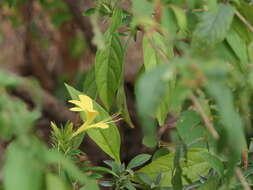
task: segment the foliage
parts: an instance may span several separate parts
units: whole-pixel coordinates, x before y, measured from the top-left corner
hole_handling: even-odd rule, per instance
[[[41,114],[40,106],[28,109],[25,104],[11,95],[12,89],[25,82],[3,72],[0,73],[0,137],[2,141],[8,141],[3,168],[3,190],[77,189],[84,190],[98,190],[100,186],[116,190],[125,189],[132,190],[139,189],[166,190],[217,189],[224,190],[243,189],[248,190],[253,185],[252,146],[252,108],[253,82],[252,57],[253,31],[252,2],[241,0],[228,1],[218,0],[199,1],[195,0],[131,0],[131,9],[123,8],[120,0],[98,0],[95,7],[82,12],[84,16],[90,16],[92,20],[97,48],[95,61],[84,81],[84,90],[80,91],[66,84],[71,101],[76,107],[69,110],[77,111],[82,123],[75,125],[69,122],[59,128],[52,122],[52,147],[47,147],[34,133],[34,124]],[[134,41],[137,35],[142,37],[143,65],[135,83],[136,106],[140,124],[143,130],[143,143],[154,152],[153,156],[146,154],[139,154],[127,164],[120,159],[121,140],[119,130],[116,125],[118,113],[133,129],[134,125],[128,111],[124,83],[124,62],[129,42]],[[85,154],[79,148],[86,134],[112,159],[103,162],[109,167],[90,166],[88,162],[81,163],[79,158]],[[46,9],[52,10],[56,7],[64,12],[52,15],[52,22],[57,27],[72,17],[64,5],[56,0],[50,1],[44,0],[40,2]],[[170,116],[176,120],[170,132],[171,142],[164,142],[158,134],[171,126],[167,123]],[[96,22],[100,17],[109,22],[107,30],[102,34]],[[19,6],[17,1],[8,0],[10,6]]]

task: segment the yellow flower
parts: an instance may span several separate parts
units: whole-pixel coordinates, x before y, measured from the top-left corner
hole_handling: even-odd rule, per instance
[[[79,95],[79,100],[70,100],[69,102],[77,106],[70,109],[71,111],[80,112],[84,112],[86,117],[86,119],[84,123],[73,133],[73,137],[91,128],[100,128],[104,129],[109,127],[109,123],[112,122],[114,122],[110,119],[105,120],[95,123],[93,123],[94,120],[99,113],[93,108],[93,102],[91,98],[85,95]]]

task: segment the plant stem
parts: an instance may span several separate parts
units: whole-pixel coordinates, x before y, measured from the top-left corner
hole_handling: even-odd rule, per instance
[[[253,26],[241,15],[239,11],[236,10],[235,13],[236,16],[247,26],[249,30],[253,33]]]
[[[219,135],[213,126],[213,125],[205,113],[202,107],[197,98],[197,97],[192,94],[191,93],[190,97],[196,109],[199,113],[203,120],[205,124],[205,125],[209,131],[215,139],[219,139]]]
[[[251,189],[247,181],[243,175],[243,174],[240,168],[237,167],[235,170],[235,172],[238,178],[242,184],[244,188],[244,190],[251,190]]]

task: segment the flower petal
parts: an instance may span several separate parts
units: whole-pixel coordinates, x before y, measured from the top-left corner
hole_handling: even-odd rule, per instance
[[[82,108],[82,103],[78,100],[70,100],[67,102],[69,102],[77,106],[78,107]]]
[[[100,128],[104,129],[109,127],[110,126],[106,123],[102,122],[100,122],[90,125],[90,128]]]
[[[74,107],[69,109],[71,110],[69,111],[79,112],[84,111],[79,107]]]
[[[73,135],[73,137],[76,136],[81,133],[86,131],[91,128],[100,128],[104,129],[109,127],[110,126],[106,123],[101,122],[97,123],[91,125],[87,125],[85,124],[81,125],[81,127],[77,129],[77,131],[73,133],[72,137]]]
[[[79,95],[79,98],[82,105],[82,107],[86,108],[86,109],[91,111],[92,109],[93,111],[93,102],[91,98],[89,96],[85,95]]]
[[[92,123],[93,119],[94,120],[98,113],[97,111],[92,111],[90,112],[86,111],[86,118],[85,125],[90,125],[88,124]]]

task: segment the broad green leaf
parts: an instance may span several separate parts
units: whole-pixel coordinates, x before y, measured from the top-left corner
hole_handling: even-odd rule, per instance
[[[141,154],[139,155],[138,155],[132,159],[129,163],[127,167],[127,169],[131,169],[139,166],[143,164],[148,161],[151,157],[151,155],[147,154]]]
[[[220,159],[212,154],[208,152],[203,152],[202,151],[201,156],[203,156],[204,159],[209,162],[210,166],[216,170],[219,175],[219,177],[223,177],[224,173],[225,170],[224,165]]]
[[[154,48],[152,47],[151,42],[152,39],[150,39],[145,35],[144,34],[143,41],[143,52],[144,66],[146,71],[150,70],[154,68],[159,64],[162,63],[161,59],[157,53],[156,52]],[[154,45],[156,45],[155,43]]]
[[[85,78],[83,85],[83,92],[87,95],[94,99],[96,99],[97,93],[97,89],[95,79],[95,71],[94,64],[91,69],[88,72]]]
[[[122,72],[123,57],[124,55],[123,48],[122,48],[120,40],[116,34],[111,34],[107,32],[105,42],[105,48],[97,51],[96,57],[95,70],[96,82],[98,91],[100,98],[107,109],[108,110],[109,110],[113,102],[116,92],[119,87],[119,83]]]
[[[153,4],[147,0],[133,0],[132,3],[132,10],[133,10],[135,14],[143,16],[151,17],[153,13]]]
[[[225,38],[226,34],[229,29],[233,19],[235,9],[231,6],[226,4],[219,4],[215,9],[208,11],[201,16],[201,19],[196,28],[193,34],[193,43],[198,43],[201,45],[205,45],[212,46],[220,42]]]
[[[205,128],[201,125],[202,120],[198,113],[194,111],[183,111],[181,115],[179,120],[177,121],[176,126],[178,133],[184,142],[186,144],[190,146],[190,147],[201,148],[205,148],[207,147],[206,140],[207,136]]]
[[[178,28],[179,26],[180,30],[185,31],[187,31],[187,20],[185,12],[182,8],[175,6],[172,5],[170,6],[174,13],[177,20]]]
[[[164,7],[163,12],[161,19],[161,24],[164,29],[168,32],[168,36],[169,35],[173,38],[171,39],[175,38],[178,28],[177,20],[176,19],[175,14],[173,14],[173,12],[171,8]]]
[[[248,58],[246,42],[243,40],[235,30],[231,29],[228,33],[226,37],[226,39],[228,43],[232,49],[235,54],[242,63],[244,64],[248,63]]]
[[[39,144],[32,141],[32,143],[29,142],[31,146],[27,146],[21,145],[19,141],[16,140],[9,145],[6,151],[6,155],[4,167],[3,171],[4,177],[4,184],[5,190],[12,190],[16,189],[21,190],[39,190],[42,188],[43,178],[43,165],[38,158],[39,152],[41,149]],[[39,154],[43,154],[42,150]]]
[[[201,155],[201,153],[206,151],[203,149],[189,149],[188,153],[187,154],[187,160],[184,159],[186,158],[181,158],[180,163],[182,170],[182,175],[186,176],[188,178],[193,181],[198,180],[200,175],[203,176],[207,175],[209,168],[210,170],[210,165]],[[173,162],[175,154],[176,153],[170,153],[155,160],[146,166],[137,171],[137,175],[139,173],[144,173],[152,177],[152,179],[155,179],[157,175],[159,175],[161,172],[163,177],[160,184],[162,187],[167,186],[171,186],[172,173],[174,166]],[[183,183],[185,186],[188,182],[183,179]]]
[[[145,184],[151,185],[152,183],[152,179],[149,175],[145,173],[140,172],[138,173],[137,174],[139,179]]]
[[[170,151],[166,148],[160,148],[153,154],[152,158],[152,162],[153,161],[159,158],[168,154],[169,154]]]
[[[240,68],[240,64],[239,66],[240,61],[231,48],[227,42],[228,41],[223,41],[223,42],[217,45],[215,49],[214,54],[215,56],[222,60],[230,63],[239,68]]]
[[[117,162],[120,162],[120,135],[118,129],[115,124],[111,123],[110,122],[110,127],[106,129],[95,128],[93,129],[88,130],[87,133],[91,138],[100,148]],[[100,121],[106,119],[110,117],[108,113],[98,104],[94,101],[93,100],[94,109],[98,111],[100,113],[99,114],[95,120],[96,121]],[[72,87],[66,84],[65,84],[68,91],[72,99],[78,99],[78,95],[83,94]]]
[[[51,173],[48,173],[46,176],[46,178],[47,190],[56,190],[54,189],[61,190],[70,190],[70,189],[60,177],[55,175]]]

